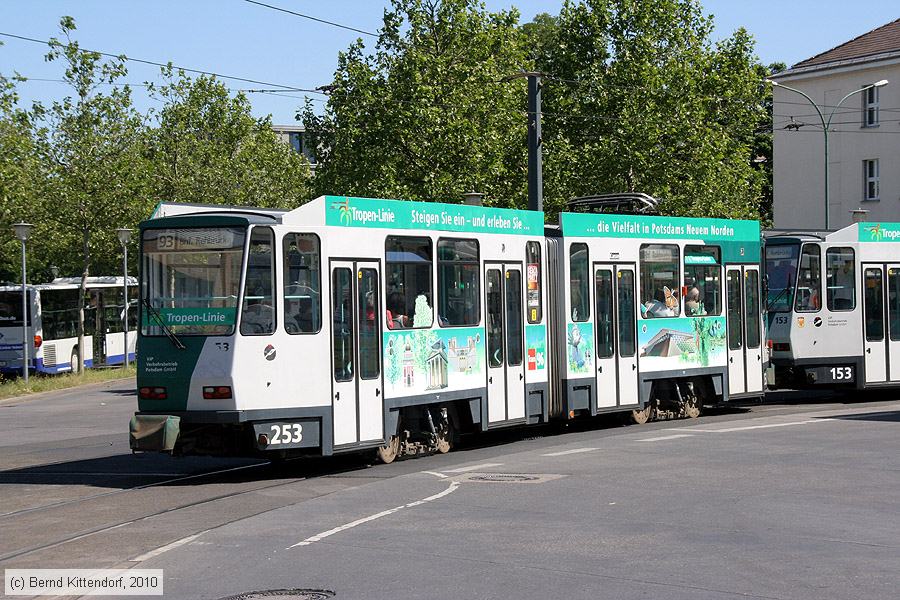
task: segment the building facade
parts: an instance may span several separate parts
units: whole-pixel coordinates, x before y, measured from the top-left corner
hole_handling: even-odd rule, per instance
[[[828,130],[829,228],[835,230],[853,222],[853,211],[863,209],[863,221],[900,221],[900,19],[839,46],[796,64],[771,78],[779,85],[774,86],[773,143],[774,225],[776,229],[823,229],[825,224],[825,137],[821,121],[814,107],[801,95],[782,86],[795,88],[807,94],[820,108],[825,120],[832,119]],[[888,84],[851,95],[841,103],[846,95],[886,79]]]
[[[273,125],[272,129],[284,143],[288,144],[293,148],[295,152],[302,154],[308,161],[311,169],[315,169],[315,158],[309,143],[303,126],[295,125]]]

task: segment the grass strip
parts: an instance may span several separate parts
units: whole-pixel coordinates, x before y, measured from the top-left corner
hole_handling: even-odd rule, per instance
[[[0,376],[0,400],[24,396],[37,393],[67,389],[79,386],[135,376],[136,370],[133,365],[126,369],[120,367],[87,369],[81,374],[68,373],[55,375],[34,374],[30,376],[27,388],[22,377],[12,377]]]

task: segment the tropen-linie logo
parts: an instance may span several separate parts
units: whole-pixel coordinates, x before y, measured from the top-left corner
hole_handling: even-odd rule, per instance
[[[343,201],[333,203],[331,206],[332,209],[336,209],[340,211],[340,222],[343,224],[348,226],[352,224],[353,218],[352,211],[350,207],[350,202],[349,198],[345,198]]]
[[[883,237],[883,232],[881,228],[881,224],[877,224],[866,228],[866,230],[870,232],[871,238],[874,241],[882,241]]]

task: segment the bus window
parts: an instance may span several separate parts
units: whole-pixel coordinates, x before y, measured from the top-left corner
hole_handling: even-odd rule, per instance
[[[797,289],[795,307],[796,312],[815,312],[821,309],[821,253],[819,244],[806,244],[802,247],[797,282]]]
[[[680,303],[678,298],[679,266],[679,249],[677,245],[657,244],[645,244],[640,247],[640,285],[641,303],[640,308],[643,318],[676,317],[680,315]]]
[[[386,259],[386,321],[388,329],[427,328],[433,325],[432,291],[432,241],[426,237],[412,237],[388,236],[385,243]]]
[[[305,233],[289,233],[283,238],[283,280],[284,302],[284,327],[288,334],[315,333],[321,329],[321,306],[320,243],[317,235]]]
[[[720,248],[716,246],[705,246],[687,245],[684,250],[684,287],[687,291],[684,301],[684,316],[698,316],[717,315],[721,314],[721,285]]]
[[[41,317],[44,340],[56,340],[77,337],[79,289],[62,289],[58,290],[48,289],[40,291],[41,305]],[[131,323],[131,331],[136,322],[137,306],[133,303],[130,307],[129,319]],[[132,297],[136,290],[132,286],[129,291]]]
[[[22,298],[21,291],[4,291],[0,293],[0,327],[17,326],[22,326]],[[33,294],[29,289],[26,295],[29,308],[33,301]],[[29,327],[31,324],[30,313],[27,317]]]
[[[251,234],[247,262],[247,267],[240,330],[241,335],[269,335],[275,331],[274,279],[273,232],[268,228],[255,228]]]
[[[527,317],[530,324],[540,323],[542,319],[541,272],[541,247],[540,242],[530,241],[526,243],[526,278],[527,284],[526,297]]]
[[[854,249],[847,247],[842,248],[829,248],[826,252],[826,290],[827,308],[831,311],[851,311],[855,309],[856,302],[855,291],[855,262]]]
[[[590,281],[588,247],[583,243],[573,243],[570,248],[570,284],[571,306],[571,321],[576,322],[586,322],[590,316],[590,298],[589,293]]]
[[[480,323],[480,300],[479,281],[480,277],[479,248],[476,240],[462,240],[440,239],[437,244],[438,266],[438,321],[441,326],[474,326]]]

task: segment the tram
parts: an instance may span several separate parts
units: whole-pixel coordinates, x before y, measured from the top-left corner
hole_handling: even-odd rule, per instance
[[[141,227],[140,321],[138,365],[139,409],[129,425],[133,450],[190,454],[283,456],[299,453],[327,455],[373,449],[388,463],[401,454],[448,451],[459,433],[527,425],[608,412],[630,413],[637,422],[664,416],[697,416],[702,405],[763,394],[762,313],[760,309],[760,234],[757,222],[564,212],[558,225],[545,226],[543,213],[476,206],[325,196],[289,211],[162,204]]]
[[[84,298],[79,302],[80,277],[58,277],[48,284],[26,285],[28,364],[29,371],[46,374],[54,374],[74,371],[80,362],[85,368],[121,364],[125,361],[124,287],[122,276],[93,276],[87,278]],[[18,374],[22,372],[23,342],[22,289],[20,285],[0,286],[0,373]],[[137,324],[137,279],[129,276],[129,331],[134,331]],[[85,348],[79,348],[77,333],[79,308],[85,310]],[[134,360],[136,338],[128,335],[128,360]]]
[[[900,223],[855,223],[836,232],[780,232],[767,238],[765,244],[765,265],[768,281],[768,335],[771,346],[771,362],[774,372],[773,387],[798,389],[807,388],[823,388],[864,389],[900,385],[900,236]]]

